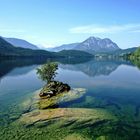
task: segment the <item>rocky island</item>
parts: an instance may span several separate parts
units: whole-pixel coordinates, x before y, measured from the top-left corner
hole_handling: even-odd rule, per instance
[[[40,92],[39,95],[41,98],[49,98],[53,96],[57,96],[55,95],[62,93],[67,92],[71,89],[69,85],[58,81],[53,81],[51,82],[45,86],[43,88]]]
[[[57,95],[58,94],[70,91],[70,89],[71,89],[69,85],[62,82],[56,81],[54,79],[57,73],[58,72],[56,72],[58,68],[58,64],[53,62],[48,62],[48,63],[43,65],[39,68],[37,68],[37,73],[42,80],[47,82],[47,83],[42,89],[39,94],[40,97],[43,98],[50,98]]]
[[[78,98],[82,97],[86,92],[86,90],[82,88],[78,88],[72,89],[71,88],[68,84],[58,81],[55,81],[54,79],[57,73],[58,65],[58,64],[53,62],[49,62],[45,64],[38,68],[37,69],[37,74],[38,74],[40,79],[47,82],[47,84],[39,91],[39,95],[38,104],[37,102],[39,109],[56,108],[54,107],[59,106],[60,103],[69,102]]]

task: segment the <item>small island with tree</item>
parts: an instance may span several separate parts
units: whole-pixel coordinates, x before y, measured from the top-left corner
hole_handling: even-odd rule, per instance
[[[62,82],[56,81],[54,79],[56,76],[58,68],[58,64],[54,62],[47,62],[47,63],[38,68],[37,69],[37,73],[39,76],[39,77],[41,80],[46,82],[47,83],[42,89],[39,94],[40,97],[43,98],[51,98],[51,97],[61,93],[67,92],[71,89],[69,85]]]

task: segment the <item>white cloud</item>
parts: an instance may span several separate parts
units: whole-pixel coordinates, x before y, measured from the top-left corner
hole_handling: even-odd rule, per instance
[[[95,34],[110,33],[116,33],[128,31],[128,32],[139,31],[140,31],[140,24],[126,24],[122,25],[112,25],[108,26],[96,25],[91,25],[83,26],[75,27],[70,29],[69,32],[75,34]]]
[[[140,29],[132,31],[134,33],[140,33]]]
[[[24,30],[16,29],[7,29],[1,28],[0,31],[0,33],[24,33],[25,31]]]

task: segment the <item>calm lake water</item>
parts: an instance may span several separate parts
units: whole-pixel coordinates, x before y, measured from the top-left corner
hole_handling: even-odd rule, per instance
[[[90,110],[95,109],[100,109],[109,113],[115,118],[115,120],[107,119],[102,120],[91,124],[89,120],[84,123],[78,127],[74,127],[74,122],[67,125],[65,124],[64,130],[62,127],[58,127],[58,131],[51,129],[47,130],[47,127],[49,124],[43,127],[32,126],[30,127],[15,125],[17,121],[26,111],[20,106],[22,102],[33,96],[32,93],[41,88],[45,84],[40,80],[39,80],[36,74],[36,69],[40,64],[46,61],[12,60],[2,60],[0,63],[0,140],[30,139],[44,140],[46,136],[46,138],[51,140],[56,139],[75,139],[80,140],[84,139],[111,140],[140,139],[140,70],[135,66],[131,62],[123,60],[106,60],[72,61],[68,60],[64,61],[59,60],[59,64],[58,75],[55,79],[69,84],[73,88],[85,88],[86,92],[83,96],[77,99],[67,102],[63,102],[58,105],[58,108],[86,109]],[[49,136],[49,139],[44,131],[45,129]],[[50,135],[51,131],[55,131],[57,132]],[[84,135],[82,137],[81,131]],[[58,136],[53,136],[56,134]],[[66,136],[70,134],[70,136]]]

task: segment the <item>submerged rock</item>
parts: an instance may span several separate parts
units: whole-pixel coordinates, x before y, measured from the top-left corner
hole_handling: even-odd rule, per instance
[[[101,124],[102,126],[104,123],[108,123],[109,120],[117,120],[115,116],[109,112],[104,109],[96,109],[78,108],[59,108],[55,109],[39,110],[35,110],[29,113],[23,114],[18,121],[24,125],[29,126],[33,125],[36,126],[36,125],[39,126],[39,124],[43,126],[50,124],[58,126],[58,128],[63,128],[61,127],[67,128],[65,127],[71,126],[76,129],[79,129],[91,126],[96,127],[96,126]]]
[[[40,109],[53,108],[57,108],[55,107],[59,106],[60,103],[68,102],[79,98],[83,96],[86,92],[86,89],[80,88],[74,88],[76,89],[72,89],[68,92],[64,92],[60,94],[57,94],[57,95],[50,98],[41,98],[38,102],[39,107]]]
[[[57,81],[53,81],[51,82],[45,86],[44,86],[42,90],[40,91],[39,96],[44,98],[44,97],[48,98],[56,95],[64,92],[68,92],[70,90],[70,86],[67,84]]]
[[[28,129],[32,131],[27,131],[28,134],[28,132],[39,139],[57,139],[59,135],[59,139],[68,140],[72,139],[77,140],[88,140],[88,135],[90,135],[89,131],[91,132],[92,129],[93,133],[93,134],[97,132],[103,128],[104,127],[106,133],[106,130],[110,124],[110,121],[115,121],[118,119],[112,113],[102,108],[89,108],[63,108],[47,109],[43,109],[35,108],[30,110],[30,112],[25,113],[20,116],[20,117],[15,123],[25,127],[26,131]],[[59,103],[72,101],[81,97],[86,94],[86,89],[81,88],[77,89],[73,89],[66,93],[58,94],[57,95],[50,98],[39,98],[38,94],[39,90],[35,92],[33,97],[31,106],[33,107],[35,105],[36,107],[39,103],[40,107],[44,108],[52,103],[52,105],[57,103],[59,106]],[[35,128],[36,132],[33,132]],[[96,127],[98,129],[95,131]],[[37,131],[41,131],[40,133]]]

